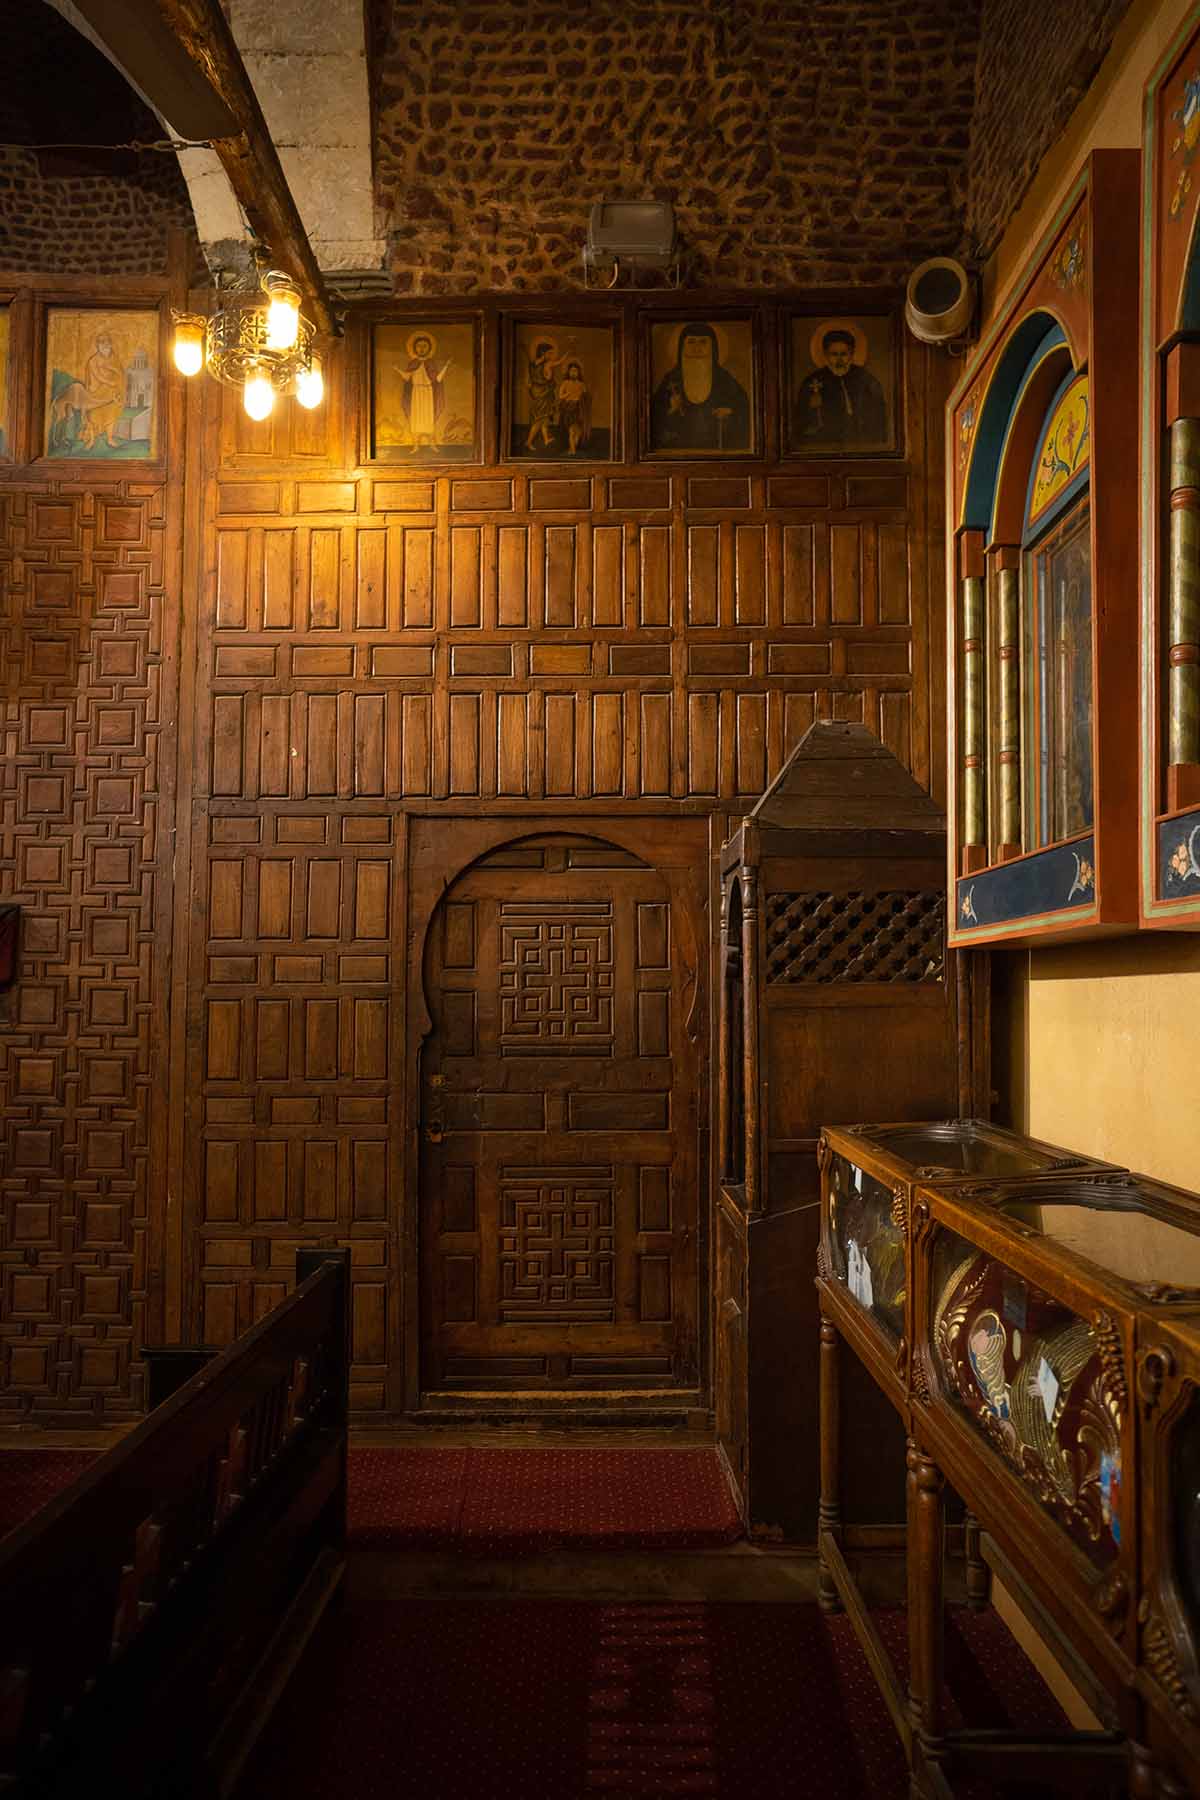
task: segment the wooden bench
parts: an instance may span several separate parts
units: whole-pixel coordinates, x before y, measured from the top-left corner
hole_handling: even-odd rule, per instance
[[[295,1292],[235,1344],[206,1363],[115,1447],[0,1547],[0,1794],[74,1797],[91,1792],[190,1800],[229,1794],[261,1725],[342,1575],[344,1563],[347,1400],[348,1252],[301,1251]]]

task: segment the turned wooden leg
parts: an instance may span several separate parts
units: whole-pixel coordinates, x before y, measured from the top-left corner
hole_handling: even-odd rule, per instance
[[[944,1480],[939,1466],[909,1437],[907,1449],[907,1577],[909,1642],[910,1646],[909,1711],[914,1733],[914,1791],[920,1791],[917,1782],[921,1763],[936,1763],[944,1757],[943,1678]]]
[[[990,1571],[980,1552],[981,1528],[973,1514],[967,1511],[964,1524],[965,1568],[965,1579],[967,1603],[970,1609],[977,1612],[986,1608],[990,1598]]]
[[[821,1609],[828,1613],[842,1611],[842,1606],[834,1580],[825,1560],[822,1534],[827,1531],[840,1543],[841,1529],[839,1496],[840,1484],[840,1337],[835,1325],[822,1316],[820,1327],[819,1371],[820,1459],[820,1493],[818,1519],[818,1599]]]

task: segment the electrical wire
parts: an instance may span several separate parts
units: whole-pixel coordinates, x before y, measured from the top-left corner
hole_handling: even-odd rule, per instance
[[[212,147],[212,140],[190,140],[164,138],[155,140],[133,140],[122,143],[0,143],[0,149],[9,150],[52,151],[152,151],[164,153],[175,153],[185,150]]]

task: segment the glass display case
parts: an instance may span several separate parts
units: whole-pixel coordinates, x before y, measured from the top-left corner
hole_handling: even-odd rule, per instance
[[[1148,1317],[1139,1328],[1136,1389],[1140,1443],[1142,1579],[1138,1607],[1140,1685],[1147,1704],[1147,1736],[1154,1759],[1178,1776],[1195,1780],[1200,1767],[1200,1312],[1177,1318]]]
[[[820,1270],[855,1302],[868,1319],[866,1353],[875,1357],[877,1378],[886,1386],[904,1382],[903,1350],[913,1337],[905,1319],[908,1283],[907,1226],[913,1188],[922,1181],[958,1188],[1019,1181],[1073,1170],[1099,1172],[1112,1167],[980,1120],[957,1120],[827,1128],[822,1139],[822,1230]]]
[[[955,1188],[920,1180],[912,1193],[910,1219],[912,1436],[998,1548],[1000,1565],[1014,1574],[1110,1703],[1111,1715],[1144,1764],[1149,1756],[1139,1692],[1146,1679],[1146,1600],[1139,1584],[1144,1555],[1144,1456],[1139,1454],[1138,1401],[1146,1385],[1144,1346],[1200,1312],[1200,1198],[1134,1173],[1071,1170],[1036,1178]],[[1172,1568],[1181,1631],[1194,1633],[1200,1566],[1200,1415],[1183,1413],[1195,1423],[1162,1454],[1170,1510],[1153,1541],[1173,1545]],[[1177,1366],[1164,1350],[1161,1367]]]

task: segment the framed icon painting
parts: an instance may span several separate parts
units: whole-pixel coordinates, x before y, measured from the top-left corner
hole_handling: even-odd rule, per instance
[[[619,453],[619,415],[614,325],[608,324],[582,325],[552,320],[510,320],[506,341],[506,402],[502,422],[503,440],[511,459],[574,462],[613,461]]]
[[[785,439],[789,455],[830,457],[890,455],[899,449],[899,358],[895,315],[889,314],[838,315],[808,312],[789,315],[785,336]]]
[[[376,323],[373,330],[372,413],[372,454],[380,458],[415,464],[479,461],[481,451],[479,408],[479,329],[477,320],[408,320]]]
[[[655,318],[647,322],[648,388],[645,436],[646,452],[652,457],[694,458],[752,456],[759,453],[759,390],[755,325],[750,316]]]
[[[158,457],[159,365],[161,318],[158,310],[51,307],[46,314],[45,391],[43,452],[46,457],[113,461],[146,460]]]

